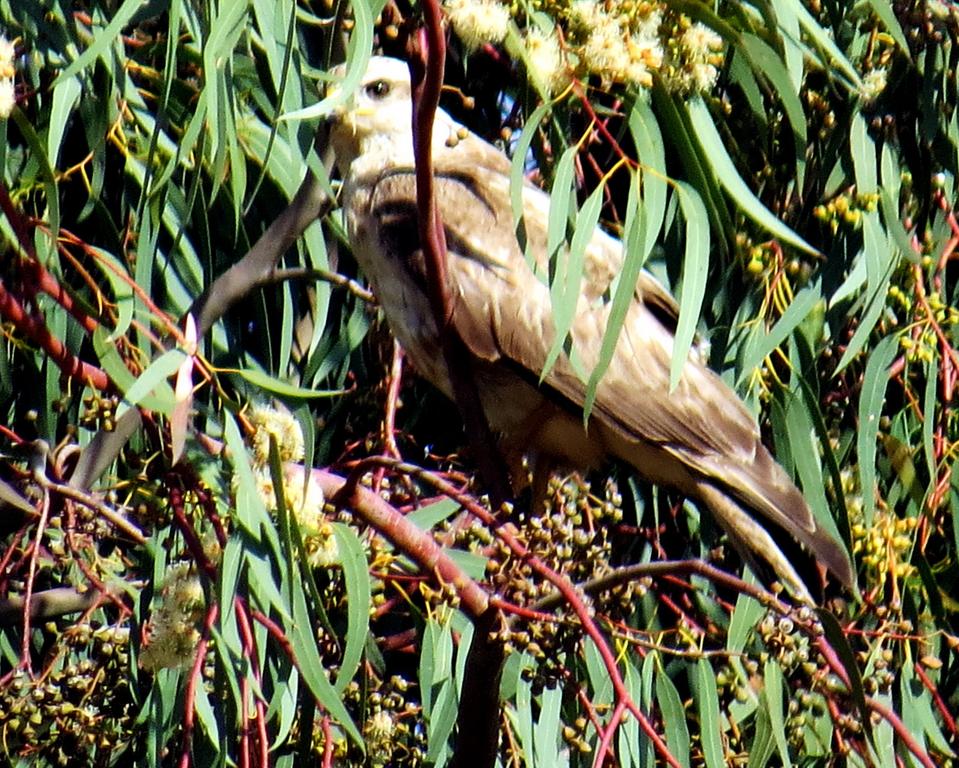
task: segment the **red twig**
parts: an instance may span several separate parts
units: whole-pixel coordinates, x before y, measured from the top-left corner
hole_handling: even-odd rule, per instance
[[[193,526],[187,519],[184,511],[183,492],[179,487],[170,487],[169,498],[174,520],[181,533],[194,560],[205,576],[211,580],[215,580],[217,575],[217,569],[205,554],[202,544]]]
[[[421,5],[425,25],[412,40],[413,48],[410,64],[413,103],[412,126],[415,163],[419,237],[426,263],[427,291],[440,338],[442,352],[456,403],[463,417],[471,447],[475,453],[480,472],[488,486],[495,507],[499,507],[511,494],[505,462],[495,448],[496,442],[483,411],[477,384],[472,372],[472,359],[461,341],[451,330],[452,312],[447,275],[447,247],[444,227],[435,196],[432,159],[433,125],[444,77],[446,44],[442,23],[442,13],[438,0],[425,0]]]
[[[916,661],[915,666],[915,671],[926,688],[930,693],[942,717],[947,729],[953,736],[957,735],[957,726],[955,718],[935,685],[925,672],[920,663]]]
[[[673,768],[680,768],[680,763],[670,751],[662,738],[654,729],[651,722],[632,699],[621,676],[614,654],[596,624],[588,608],[575,587],[569,580],[549,567],[538,558],[531,554],[525,545],[483,507],[472,499],[462,494],[450,484],[432,475],[431,482],[449,496],[457,501],[485,524],[491,527],[516,556],[521,558],[535,571],[551,583],[556,588],[579,619],[584,631],[594,642],[609,676],[618,703],[622,702],[633,715],[664,761]],[[370,502],[378,502],[389,507],[378,497],[370,493]],[[407,548],[395,541],[407,554],[411,554]],[[314,470],[314,478],[319,473],[323,475],[319,470]],[[336,476],[327,475],[327,482]],[[405,518],[401,518],[407,525],[411,525]],[[378,530],[384,530],[377,524]]]
[[[329,716],[324,715],[321,721],[321,727],[324,738],[324,747],[322,759],[322,768],[332,768],[333,764],[333,753],[334,747],[332,735],[332,729]]]
[[[258,689],[262,691],[262,682],[260,669],[256,662],[257,655],[255,639],[253,634],[248,607],[244,601],[238,599],[235,603],[237,623],[243,642],[243,650],[254,676]],[[266,768],[269,764],[268,747],[269,743],[266,731],[266,711],[262,697],[251,694],[254,701],[255,715],[259,752],[260,768]],[[244,707],[247,705],[244,697]],[[246,731],[246,723],[243,730]]]
[[[111,381],[105,372],[97,367],[82,361],[71,353],[63,343],[51,333],[45,324],[37,318],[27,313],[19,302],[0,281],[0,317],[11,323],[41,348],[56,365],[67,375],[99,390],[111,389]]]
[[[37,531],[30,556],[28,573],[25,586],[23,625],[23,632],[21,648],[21,665],[32,677],[31,650],[32,641],[31,632],[31,601],[40,549],[49,515],[50,501],[50,493],[45,491],[41,506],[40,518],[37,524]]]
[[[896,713],[874,698],[866,698],[868,708],[878,714],[889,723],[895,733],[906,747],[925,768],[937,768],[931,758],[923,749]]]
[[[195,722],[195,697],[197,688],[202,678],[202,669],[205,658],[211,630],[218,617],[219,608],[217,602],[212,602],[208,608],[204,622],[204,627],[184,694],[184,714],[182,738],[182,746],[180,755],[179,768],[187,768],[191,765],[190,753]]]

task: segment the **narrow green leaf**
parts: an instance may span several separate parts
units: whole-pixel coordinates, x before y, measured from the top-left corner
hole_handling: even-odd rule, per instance
[[[926,383],[923,398],[923,408],[922,439],[927,472],[932,484],[937,476],[936,467],[937,463],[933,440],[938,402],[939,364],[939,359],[935,357],[926,364]]]
[[[126,366],[117,349],[114,342],[110,341],[107,332],[101,327],[94,329],[93,338],[94,350],[103,369],[121,392],[127,393],[137,380]],[[155,393],[148,391],[138,398],[138,402],[145,408],[161,413],[169,413],[175,405],[174,391],[166,381],[157,381]]]
[[[130,276],[125,266],[110,253],[100,248],[92,247],[91,249],[96,255],[94,262],[108,282],[113,293],[118,315],[116,326],[110,336],[110,341],[118,339],[126,334],[133,317],[136,302]]]
[[[861,85],[861,81],[857,72],[845,55],[834,42],[832,30],[828,30],[821,25],[800,0],[778,0],[777,6],[782,5],[799,20],[799,24],[816,46],[827,53],[834,63],[849,80],[853,88],[858,89]]]
[[[561,708],[563,695],[561,686],[546,687],[540,696],[540,711],[534,735],[537,765],[557,766],[561,764],[559,752],[559,740],[561,720]]]
[[[449,738],[456,723],[457,707],[456,692],[453,678],[448,678],[441,684],[429,719],[427,723],[427,737],[428,747],[426,759],[426,764],[446,764],[445,756],[449,749]]]
[[[565,346],[576,312],[580,296],[586,251],[596,230],[603,202],[604,184],[599,184],[586,200],[577,217],[574,233],[568,248],[560,248],[556,255],[556,268],[551,285],[551,294],[555,337],[544,364],[541,380],[547,376]],[[552,200],[550,214],[552,218]]]
[[[858,194],[867,194],[875,192],[878,187],[878,169],[877,156],[875,144],[869,136],[865,120],[861,112],[856,112],[853,116],[850,127],[849,146],[854,168],[857,190]]]
[[[744,33],[740,39],[740,43],[751,63],[754,71],[768,80],[781,103],[792,132],[797,170],[797,186],[802,186],[807,144],[806,118],[798,93],[782,60],[776,52],[760,38],[750,33]]]
[[[317,104],[282,115],[280,120],[306,120],[319,118],[330,114],[354,93],[367,69],[372,47],[374,20],[385,4],[385,0],[351,0],[350,7],[353,13],[354,25],[347,44],[346,73],[333,93],[328,95]]]
[[[788,748],[788,740],[786,734],[786,726],[783,707],[784,676],[782,670],[777,662],[771,659],[766,662],[764,669],[764,689],[763,696],[766,702],[766,712],[769,718],[772,734],[784,768],[791,768],[791,761]]]
[[[703,100],[699,97],[693,97],[687,104],[692,126],[706,159],[720,183],[738,205],[744,214],[784,242],[811,254],[818,254],[817,250],[769,211],[749,188],[732,161],[716,128],[711,115]]]
[[[347,621],[346,641],[340,670],[337,676],[335,688],[341,695],[349,683],[359,666],[369,630],[369,613],[371,601],[371,587],[367,559],[363,546],[355,532],[350,528],[340,523],[333,523],[333,529],[339,551],[346,589]]]
[[[875,507],[876,469],[875,464],[879,424],[889,376],[889,368],[898,351],[898,336],[890,335],[881,340],[875,347],[870,355],[863,378],[859,407],[859,422],[857,436],[857,452],[862,492],[864,521],[867,529],[871,526]]]
[[[753,598],[741,593],[737,599],[735,607],[731,615],[727,634],[726,647],[730,654],[734,655],[742,652],[746,645],[747,639],[762,616],[765,610],[761,604]]]
[[[47,133],[47,155],[52,166],[57,166],[62,145],[62,141],[75,106],[80,97],[81,90],[81,84],[78,77],[72,77],[58,82],[54,88],[50,114],[50,121]]]
[[[834,615],[824,607],[816,610],[822,624],[825,638],[830,644],[843,665],[850,683],[849,689],[853,702],[856,706],[863,721],[863,728],[867,737],[871,737],[871,721],[866,703],[862,674],[851,646],[842,626]]]
[[[43,183],[48,212],[47,217],[49,225],[50,235],[45,241],[47,248],[41,249],[40,256],[42,261],[46,262],[55,249],[60,227],[60,211],[58,185],[55,174],[42,142],[30,121],[22,111],[15,106],[10,115],[28,146],[32,155],[31,161],[38,164]]]
[[[886,305],[890,275],[893,268],[896,250],[889,241],[879,222],[877,213],[873,212],[863,216],[863,242],[865,258],[867,294],[864,298],[866,307],[861,316],[859,324],[837,366],[834,375],[838,375],[858,354],[867,342]]]
[[[645,99],[637,99],[629,114],[628,125],[636,147],[638,159],[642,164],[640,175],[642,186],[642,201],[645,229],[645,239],[642,246],[644,255],[650,253],[657,241],[663,224],[667,202],[667,182],[665,148],[659,124],[650,104]]]
[[[659,77],[654,77],[653,104],[663,132],[670,137],[670,145],[678,154],[691,184],[697,188],[709,213],[711,224],[719,234],[718,245],[726,251],[737,231],[713,164],[696,138],[697,128],[694,124],[695,119],[686,102],[681,102],[679,98],[668,89]]]
[[[689,731],[687,725],[687,715],[678,691],[669,676],[660,668],[657,672],[655,682],[656,697],[665,729],[666,742],[671,752],[677,759],[683,768],[689,768],[690,742]]]
[[[132,407],[149,397],[165,398],[170,387],[166,380],[176,373],[186,356],[182,350],[174,349],[165,353],[150,364],[147,368],[124,393],[125,406]],[[165,415],[169,416],[176,402],[164,402],[164,409],[157,411]]]
[[[818,280],[797,293],[792,302],[767,335],[751,340],[746,351],[738,381],[740,383],[762,364],[763,360],[785,341],[789,336],[809,314],[821,299],[821,285]]]
[[[868,0],[869,4],[893,38],[902,53],[907,59],[911,58],[911,51],[904,34],[901,25],[896,17],[892,7],[888,0]]]
[[[120,34],[122,30],[130,21],[136,12],[148,4],[148,0],[125,0],[113,14],[108,26],[94,36],[94,40],[87,49],[64,69],[54,81],[53,88],[57,87],[61,82],[71,78],[89,65],[98,57],[104,54]]]
[[[305,681],[321,706],[344,728],[355,743],[365,751],[365,746],[361,735],[345,707],[340,695],[328,679],[316,646],[312,620],[308,610],[302,583],[298,580],[294,580],[293,609],[294,617],[292,626],[287,628],[287,635],[292,645],[296,661]]]
[[[597,362],[588,380],[584,404],[584,423],[588,419],[593,406],[599,381],[605,373],[612,358],[618,338],[636,290],[636,285],[647,255],[642,248],[645,237],[645,212],[640,202],[639,187],[641,178],[633,172],[631,178],[626,215],[624,244],[624,263],[617,281]]]
[[[769,714],[765,709],[759,708],[756,713],[754,736],[748,750],[747,768],[765,768],[776,747]]]
[[[680,301],[680,311],[673,349],[670,372],[670,392],[678,385],[694,339],[704,298],[709,266],[709,253],[710,241],[708,216],[704,204],[695,189],[684,182],[677,181],[676,191],[686,224],[685,249],[682,274],[682,289]]]
[[[708,659],[699,659],[691,670],[693,677],[694,696],[699,713],[700,739],[704,757],[707,768],[723,768],[726,764],[721,739],[722,725],[715,674]]]
[[[799,392],[786,395],[785,418],[792,458],[803,489],[803,494],[808,503],[819,526],[835,538],[840,539],[838,530],[830,512],[826,496],[819,445],[814,437],[815,429],[813,417],[809,410],[807,401]]]
[[[922,734],[922,746],[930,747],[941,754],[954,758],[955,752],[945,737],[939,724],[939,719],[934,712],[931,693],[917,677],[913,664],[907,663],[901,667],[901,676],[899,681],[902,698],[901,710],[904,723],[909,733],[917,737]]]
[[[259,388],[272,393],[282,398],[299,399],[313,399],[337,396],[345,394],[347,390],[319,390],[302,388],[282,381],[261,371],[250,368],[244,368],[236,371],[237,375]]]
[[[451,518],[462,506],[452,498],[444,498],[426,505],[409,513],[405,518],[425,531],[430,531],[439,523]]]
[[[583,657],[592,694],[592,700],[599,706],[612,704],[614,692],[612,682],[604,661],[593,639],[588,637],[583,642]]]
[[[574,182],[575,162],[578,151],[578,146],[571,146],[564,150],[556,166],[553,184],[550,191],[550,202],[547,223],[547,255],[552,262],[556,259],[561,247],[566,241],[567,226],[574,188]],[[559,271],[554,266],[553,271]]]
[[[194,705],[197,716],[203,731],[205,733],[212,744],[217,745],[220,739],[219,730],[216,716],[210,702],[208,693],[205,686],[196,686],[194,693]]]
[[[523,190],[526,184],[525,177],[526,164],[532,141],[541,124],[552,108],[552,102],[545,102],[534,110],[526,122],[521,133],[512,150],[510,178],[510,199],[514,224],[517,229],[521,228],[521,223],[524,212],[523,199]]]

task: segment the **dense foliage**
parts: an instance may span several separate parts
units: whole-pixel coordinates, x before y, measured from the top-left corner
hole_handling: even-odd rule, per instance
[[[347,90],[371,50],[400,56],[416,46],[428,4],[294,0],[0,0],[0,328],[0,743],[11,765],[479,765],[489,752],[500,765],[949,765],[958,746],[959,670],[955,591],[959,586],[959,481],[953,473],[959,430],[953,403],[958,374],[957,217],[959,9],[941,0],[720,1],[447,0],[446,109],[513,156],[514,184],[525,174],[551,190],[557,220],[572,233],[595,215],[631,245],[622,286],[644,263],[679,297],[681,352],[700,334],[710,345],[711,363],[753,408],[778,458],[797,479],[814,511],[855,557],[860,595],[828,586],[820,612],[761,586],[695,505],[618,469],[553,477],[540,510],[527,491],[493,512],[455,408],[405,369],[345,244],[321,126],[329,66],[347,59]],[[323,217],[291,224],[280,216],[310,173],[309,201]],[[576,286],[575,260],[562,250],[553,278]],[[216,281],[235,263],[241,280]]]

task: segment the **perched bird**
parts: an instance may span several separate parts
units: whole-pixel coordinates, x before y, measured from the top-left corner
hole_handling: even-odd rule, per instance
[[[522,192],[526,245],[541,272],[532,269],[518,240],[510,203],[510,162],[504,154],[438,109],[432,134],[435,193],[447,237],[451,328],[469,352],[483,410],[492,430],[502,437],[504,448],[575,468],[592,468],[610,456],[629,464],[642,478],[677,490],[706,506],[742,554],[758,565],[770,567],[795,595],[808,600],[810,595],[792,564],[756,517],[763,517],[795,538],[848,588],[854,578],[846,550],[819,526],[798,489],[762,443],[756,423],[736,395],[691,351],[677,386],[670,392],[670,369],[679,307],[667,290],[648,273],[641,273],[611,363],[599,384],[587,427],[582,416],[586,390],[582,375],[596,366],[610,310],[608,288],[624,262],[623,244],[597,228],[586,249],[583,283],[570,334],[577,366],[564,353],[540,380],[555,334],[550,291],[546,282],[548,194],[527,183]],[[420,374],[451,398],[452,388],[426,286],[424,257],[419,245],[411,120],[411,87],[407,64],[393,58],[373,57],[356,93],[334,116],[330,137],[342,178],[341,203],[352,249],[383,309],[390,326]]]

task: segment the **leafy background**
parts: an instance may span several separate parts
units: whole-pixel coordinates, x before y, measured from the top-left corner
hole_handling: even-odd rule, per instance
[[[694,506],[611,467],[605,474],[553,478],[546,515],[532,515],[524,495],[511,508],[512,527],[494,527],[454,408],[406,371],[355,270],[335,209],[292,226],[281,215],[311,169],[310,212],[333,193],[317,119],[282,119],[321,100],[330,64],[346,58],[357,74],[369,49],[402,54],[422,9],[404,4],[228,0],[0,3],[0,24],[16,51],[9,68],[17,106],[0,124],[1,278],[0,738],[9,763],[24,765],[479,765],[485,758],[506,765],[951,765],[957,745],[956,566],[956,325],[957,10],[947,2],[667,2],[662,35],[700,23],[717,35],[715,83],[697,91],[662,69],[642,83],[588,68],[565,1],[511,4],[503,44],[450,37],[447,81],[464,89],[443,102],[474,130],[512,150],[516,178],[528,173],[548,187],[569,230],[598,214],[632,246],[622,284],[643,264],[663,276],[681,299],[684,344],[698,331],[711,343],[711,361],[754,408],[780,461],[797,477],[819,519],[832,522],[856,559],[861,595],[826,594],[823,613],[791,605],[753,580]],[[541,51],[558,23],[573,79],[544,85]],[[239,289],[215,281],[267,232],[268,268],[245,272]],[[181,319],[206,290],[208,313],[198,332]],[[572,297],[578,277],[569,259],[553,294]],[[626,20],[649,12],[651,3],[606,3]]]

